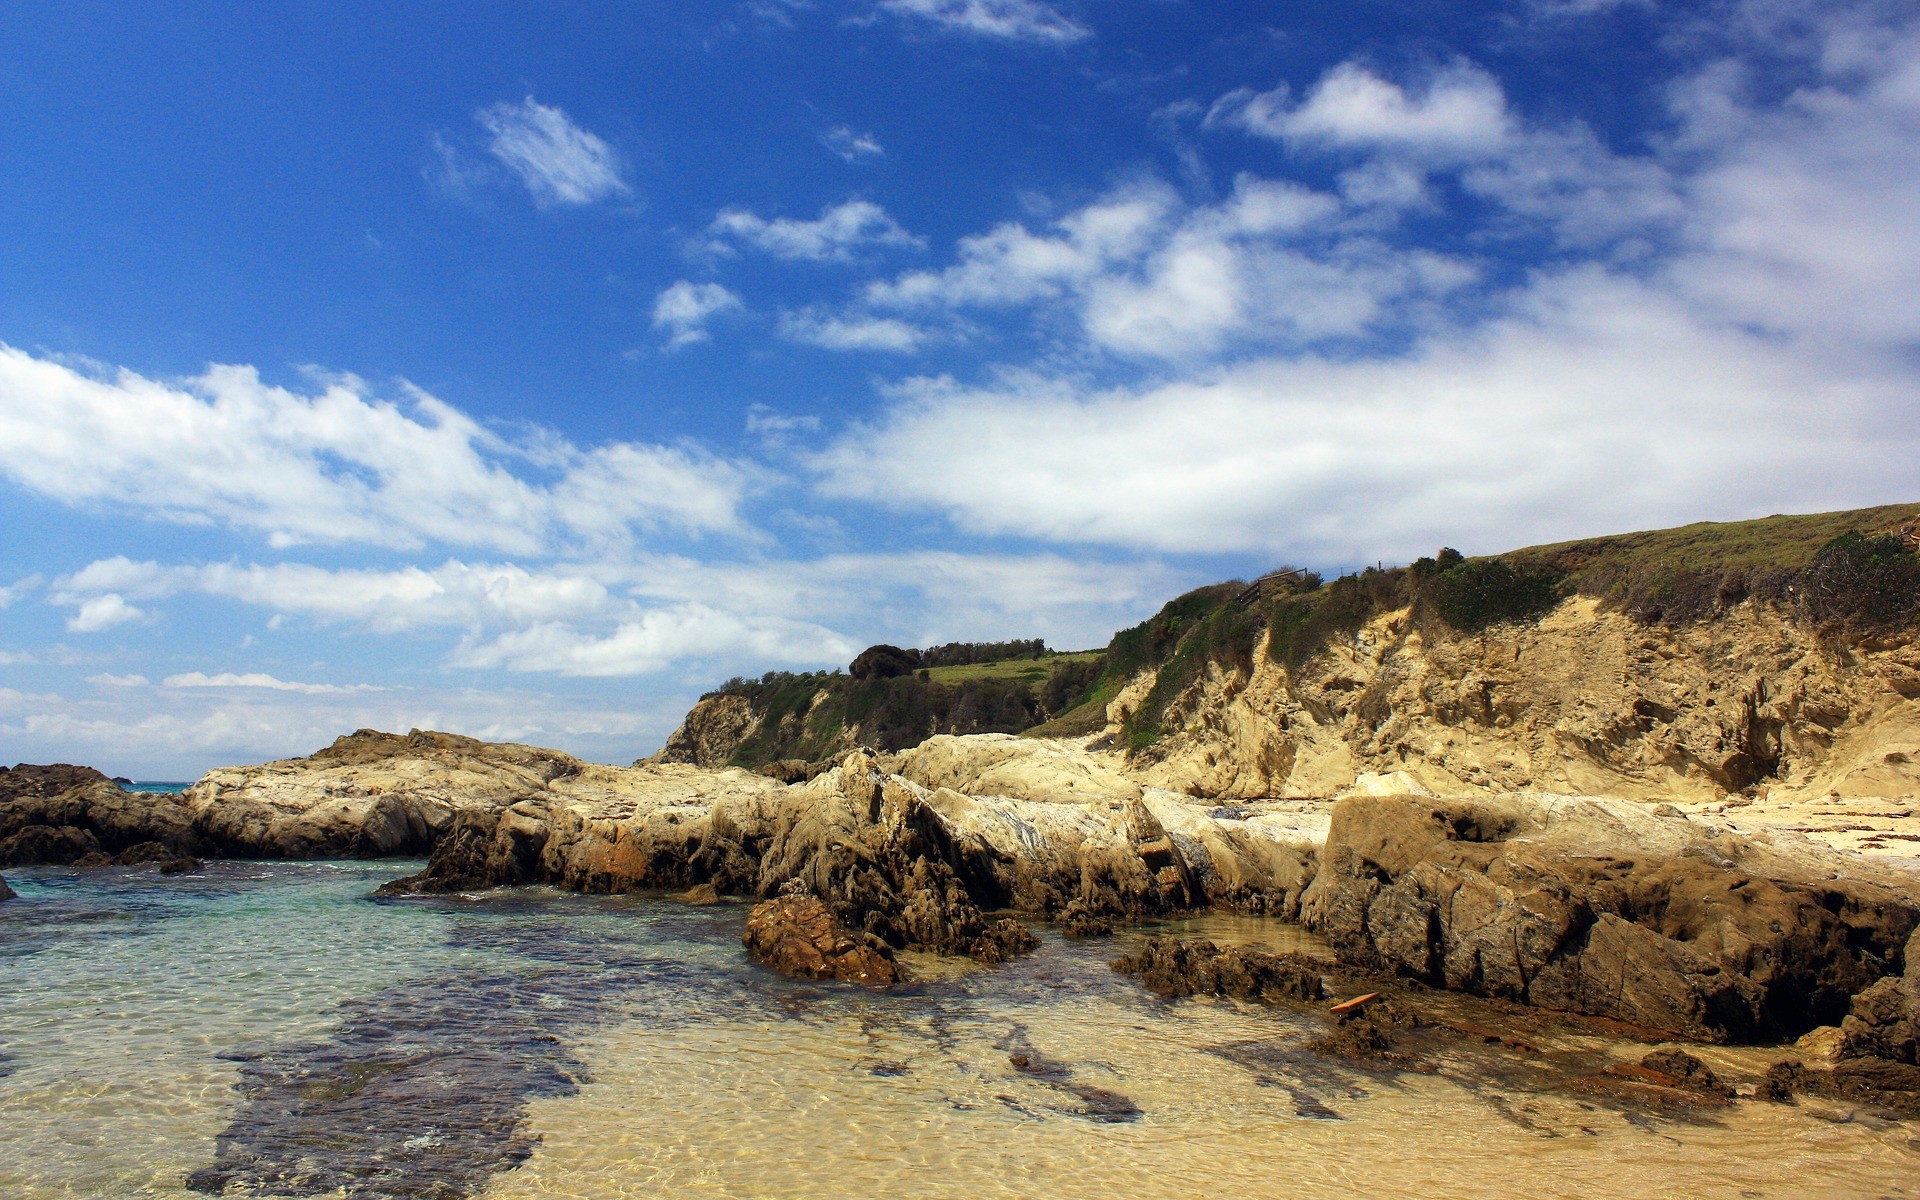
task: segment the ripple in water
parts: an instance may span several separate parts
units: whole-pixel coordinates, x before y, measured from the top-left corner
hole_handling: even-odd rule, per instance
[[[372,889],[413,864],[221,864],[187,880],[124,872],[20,871],[21,900],[0,911],[0,1194],[15,1200],[60,1196],[601,1197],[672,1195],[1124,1196],[1175,1192],[1227,1196],[1669,1194],[1681,1178],[1693,1196],[1899,1195],[1920,1163],[1912,1130],[1867,1109],[1746,1105],[1708,1117],[1648,1116],[1568,1093],[1546,1059],[1455,1049],[1405,1071],[1327,1060],[1309,1051],[1319,1017],[1222,1001],[1160,1002],[1105,966],[1130,941],[1070,943],[1046,936],[1039,954],[999,968],[906,955],[919,982],[890,995],[782,979],[745,961],[738,944],[744,908],[691,909],[651,898],[579,897],[534,888],[470,900],[372,901]],[[1263,922],[1209,917],[1174,931],[1299,949],[1299,932]],[[1765,1052],[1714,1051],[1714,1069],[1751,1078]]]

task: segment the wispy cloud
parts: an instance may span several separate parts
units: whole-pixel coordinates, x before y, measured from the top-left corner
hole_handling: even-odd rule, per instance
[[[101,377],[0,344],[0,476],[61,503],[129,510],[158,520],[227,526],[264,535],[273,546],[345,542],[411,549],[431,542],[485,546],[522,554],[552,554],[570,545],[626,539],[657,530],[697,533],[744,533],[739,511],[753,470],[687,447],[615,442],[583,449],[548,431],[526,446],[509,441],[451,405],[404,385],[405,406],[376,397],[357,377],[330,376],[308,395],[264,384],[251,366],[214,366],[199,377],[173,385],[124,371]],[[99,629],[138,615],[103,607],[80,619]]]
[[[561,108],[540,104],[530,95],[519,103],[502,102],[478,111],[474,116],[490,136],[488,150],[523,182],[538,203],[545,205],[582,205],[629,193],[613,150],[603,139],[573,122]]]
[[[783,313],[779,325],[779,335],[789,340],[833,350],[848,351],[881,351],[895,353],[913,353],[930,339],[926,330],[897,318],[860,315],[835,315],[812,310]]]
[[[1091,29],[1040,0],[881,0],[880,8],[885,11],[930,22],[939,27],[972,35],[1012,41],[1051,44],[1073,43],[1091,36]]]
[[[697,283],[682,279],[665,289],[657,296],[652,312],[652,324],[655,329],[669,334],[666,349],[675,350],[710,339],[705,324],[716,314],[743,308],[743,302],[739,296],[723,286],[713,282]]]
[[[175,689],[209,688],[228,689],[236,688],[273,690],[311,695],[340,695],[385,690],[373,685],[334,685],[286,681],[268,674],[255,672],[243,673],[224,672],[212,675],[196,671],[169,676],[163,680],[163,687]]]
[[[852,162],[885,156],[884,148],[871,132],[858,132],[845,124],[830,129],[821,135],[820,140],[824,147],[847,162]]]
[[[816,219],[763,218],[747,210],[730,208],[719,213],[708,228],[714,249],[726,250],[740,244],[785,260],[850,261],[862,250],[886,247],[919,247],[924,243],[899,225],[881,206],[865,200],[851,200],[824,209]]]

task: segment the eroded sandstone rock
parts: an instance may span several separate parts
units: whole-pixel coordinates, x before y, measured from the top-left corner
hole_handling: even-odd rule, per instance
[[[1586,798],[1511,797],[1485,800],[1355,796],[1337,803],[1322,865],[1308,898],[1308,912],[1343,962],[1416,978],[1428,984],[1610,1018],[1708,1040],[1774,1040],[1792,1037],[1845,1012],[1852,997],[1879,976],[1920,922],[1920,906],[1909,891],[1885,881],[1839,877],[1828,860],[1808,860],[1732,835],[1710,838],[1688,823],[1662,819],[1629,802]]]
[[[842,924],[831,909],[818,898],[808,895],[788,895],[761,902],[750,911],[742,942],[754,958],[787,974],[808,978],[829,978],[872,987],[891,987],[898,979],[898,969],[888,944],[872,934],[857,934]]]

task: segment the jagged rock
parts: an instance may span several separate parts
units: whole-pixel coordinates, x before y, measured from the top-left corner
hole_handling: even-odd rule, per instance
[[[115,865],[114,859],[100,850],[91,850],[74,859],[69,865],[82,870],[91,870],[103,868]]]
[[[1321,999],[1324,991],[1323,971],[1332,965],[1300,953],[1276,954],[1244,947],[1221,948],[1208,940],[1186,941],[1170,937],[1152,938],[1136,952],[1118,958],[1111,965],[1115,971],[1136,976],[1153,993],[1170,998],[1198,995],[1214,995],[1257,1000],[1267,1003],[1309,1003]]]
[[[4,877],[0,877],[0,901],[13,899],[18,896],[8,885]]]
[[[1581,798],[1512,798],[1467,801],[1412,797],[1352,797],[1336,803],[1322,866],[1307,900],[1311,920],[1325,932],[1342,962],[1413,977],[1429,984],[1610,1018],[1708,1040],[1775,1040],[1836,1019],[1854,994],[1879,975],[1920,921],[1912,893],[1862,879],[1831,878],[1830,862],[1807,862],[1734,836],[1707,841],[1682,823],[1663,820],[1628,802]]]
[[[826,904],[814,896],[783,896],[757,904],[750,913],[742,940],[752,957],[787,974],[807,978],[829,978],[872,987],[891,987],[898,979],[898,970],[887,943],[870,934],[858,934],[845,927]]]
[[[1920,1062],[1920,932],[1915,933],[1903,950],[1904,975],[1883,978],[1854,997],[1848,1015],[1841,1024],[1841,1059],[1879,1058],[1909,1064]]]
[[[1843,1060],[1830,1069],[1811,1068],[1797,1060],[1785,1060],[1771,1065],[1755,1092],[1759,1098],[1779,1102],[1790,1102],[1796,1093],[1869,1103],[1889,1107],[1909,1116],[1920,1116],[1920,1065],[1876,1058]]]
[[[702,698],[686,715],[658,753],[634,762],[635,766],[674,763],[717,769],[726,766],[736,750],[757,726],[758,721],[747,698],[740,695],[723,693]]]
[[[701,907],[713,906],[720,903],[720,894],[712,882],[697,885],[683,892],[676,894],[673,898],[679,902],[690,906]]]
[[[1059,918],[1064,932],[1069,938],[1091,938],[1112,936],[1114,924],[1106,918],[1096,915],[1082,900],[1076,899],[1063,908]]]
[[[195,873],[203,869],[205,864],[200,859],[189,856],[181,856],[164,860],[160,864],[159,870],[162,875],[170,875]]]
[[[145,843],[156,843],[172,854],[191,853],[200,845],[181,797],[127,792],[95,769],[65,763],[42,766],[23,764],[9,770],[0,768],[0,865],[70,864],[93,852],[111,856]]]

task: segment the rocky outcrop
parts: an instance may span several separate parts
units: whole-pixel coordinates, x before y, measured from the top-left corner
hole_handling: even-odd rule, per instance
[[[1341,961],[1439,986],[1593,1015],[1707,1040],[1777,1040],[1838,1019],[1858,993],[1896,962],[1920,918],[1920,903],[1905,878],[1877,874],[1864,862],[1842,876],[1835,860],[1731,835],[1618,799],[1523,796],[1481,800],[1355,796],[1336,803],[1320,871],[1307,899],[1307,917],[1327,935]]]
[[[1218,799],[1336,795],[1363,774],[1405,771],[1431,792],[1454,794],[1535,790],[1707,803],[1756,791],[1809,799],[1827,796],[1912,797],[1920,791],[1920,645],[1907,637],[1840,648],[1788,612],[1751,600],[1712,620],[1683,625],[1647,624],[1576,596],[1539,619],[1460,636],[1417,621],[1408,609],[1381,614],[1292,671],[1270,659],[1262,642],[1250,670],[1213,665],[1177,697],[1158,724],[1169,733],[1134,757],[1132,768],[1143,783]],[[1150,671],[1119,695],[1108,716],[1123,722],[1153,684]]]
[[[655,755],[635,761],[635,766],[677,763],[712,769],[725,768],[735,751],[759,723],[747,697],[735,694],[722,693],[700,699]]]
[[[127,792],[93,768],[64,764],[40,766],[21,764],[11,769],[0,768],[0,865],[70,864],[92,855],[107,860],[141,846],[155,847],[146,853],[153,859],[183,857],[196,853],[202,844],[182,797]]]
[[[1184,941],[1170,937],[1152,938],[1135,953],[1122,956],[1111,964],[1115,971],[1139,977],[1149,991],[1167,998],[1210,995],[1256,1000],[1266,1003],[1309,1003],[1320,1000],[1325,992],[1324,971],[1334,965],[1301,953],[1276,954],[1245,947],[1220,948],[1210,941]]]
[[[4,877],[0,877],[0,902],[17,898],[17,894],[9,887]]]
[[[754,958],[787,974],[805,978],[826,978],[873,987],[888,987],[898,981],[898,972],[891,949],[875,935],[851,933],[824,903],[810,895],[782,896],[756,905],[749,915],[742,942]]]

